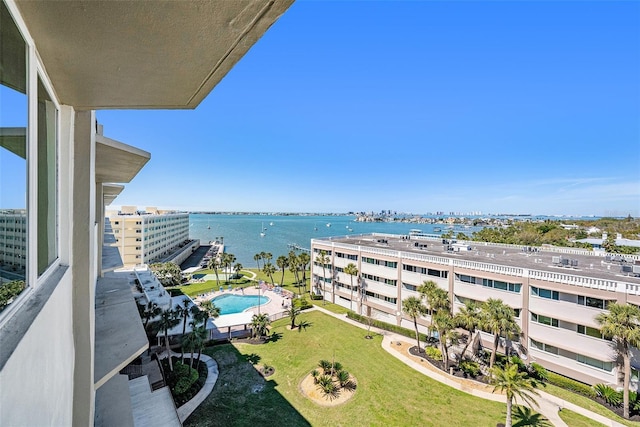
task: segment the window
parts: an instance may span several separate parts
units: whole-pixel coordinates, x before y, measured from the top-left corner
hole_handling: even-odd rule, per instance
[[[38,275],[42,274],[58,257],[58,245],[57,226],[58,222],[57,209],[57,178],[58,174],[57,167],[57,109],[39,77],[38,78],[38,163],[37,198],[38,204],[37,208],[38,252]]]
[[[606,338],[605,338],[599,329],[587,326],[581,325],[577,325],[577,331],[579,334],[588,335],[588,336],[600,339],[604,339],[611,340]]]
[[[531,320],[534,322],[550,326],[557,327],[558,327],[558,320],[547,316],[540,315],[533,313],[531,313]]]
[[[578,354],[576,358],[578,362],[609,372],[613,371],[613,362],[607,362],[596,359],[586,356]]]
[[[403,282],[402,284],[403,288],[412,291],[417,291],[417,286],[406,283]]]
[[[580,305],[584,305],[589,307],[601,309],[605,309],[606,305],[609,302],[598,298],[588,297],[584,297],[586,296],[579,295],[578,298],[578,304]]]
[[[456,274],[458,280],[463,282],[468,283],[475,284],[475,277],[466,275],[458,274]]]
[[[535,287],[531,287],[531,294],[534,295],[544,298],[556,300],[560,299],[559,298],[559,292],[546,289],[543,289]]]
[[[545,343],[540,342],[533,339],[530,339],[530,344],[531,348],[532,348],[554,354],[558,355],[558,348]]]
[[[0,245],[3,249],[0,255],[0,285],[2,289],[0,300],[0,311],[4,310],[29,284],[27,278],[28,260],[27,236],[28,232],[27,219],[27,134],[28,112],[27,81],[27,46],[9,12],[5,4],[0,1],[0,184],[0,217],[7,226],[0,234]],[[5,243],[11,239],[14,243]]]

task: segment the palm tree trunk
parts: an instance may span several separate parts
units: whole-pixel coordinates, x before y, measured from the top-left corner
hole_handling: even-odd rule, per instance
[[[416,336],[418,352],[420,352],[421,351],[420,344],[418,328],[417,323],[417,318],[415,317],[413,317],[414,325]]]
[[[165,344],[169,362],[170,369],[171,373],[173,370],[172,359],[170,351],[169,341],[168,334],[168,329],[165,329]]]
[[[449,359],[448,350],[446,344],[446,338],[444,338],[442,334],[438,330],[440,340],[442,356],[443,356],[443,361],[445,373],[446,372],[448,371]]]
[[[512,427],[512,399],[508,397],[507,401],[507,405],[506,418],[505,427]]]
[[[459,358],[458,365],[462,361],[467,350],[473,339],[473,334],[474,336],[475,331],[468,331],[469,333],[469,337],[461,353]]]
[[[353,291],[353,276],[351,276],[351,280],[350,297],[350,310],[352,310]]]
[[[630,366],[630,358],[628,349],[626,344],[624,347],[623,359],[624,363],[623,395],[623,415],[625,419],[629,419],[629,383],[631,367]]]
[[[495,333],[494,336],[493,351],[490,360],[490,368],[493,367],[494,364],[496,359],[498,346],[499,340],[499,334]]]
[[[199,366],[201,357],[202,347],[199,348],[199,349],[197,361],[197,366]]]

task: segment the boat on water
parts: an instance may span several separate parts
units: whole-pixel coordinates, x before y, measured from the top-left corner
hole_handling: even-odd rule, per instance
[[[442,228],[440,227],[434,227],[433,230],[435,232],[441,232],[442,230]]]
[[[272,226],[275,224],[272,222],[271,221],[269,225]]]
[[[262,225],[260,233],[260,237],[265,237],[266,233],[266,228],[264,227],[264,223],[262,223]]]
[[[417,235],[422,234],[422,230],[420,229],[410,229],[409,234],[410,235]]]
[[[327,223],[326,225],[327,227],[331,227],[331,223]]]

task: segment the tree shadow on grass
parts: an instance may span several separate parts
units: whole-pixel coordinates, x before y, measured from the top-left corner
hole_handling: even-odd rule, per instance
[[[282,333],[274,332],[273,331],[269,337],[268,336],[267,342],[275,342],[279,341],[282,337],[283,336]]]
[[[254,365],[258,364],[261,360],[261,356],[255,353],[251,353],[253,354],[246,355],[244,356],[247,361],[253,365]]]

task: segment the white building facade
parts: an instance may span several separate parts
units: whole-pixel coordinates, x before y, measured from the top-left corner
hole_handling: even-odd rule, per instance
[[[444,243],[440,237],[422,237],[373,234],[338,238],[312,240],[312,288],[327,299],[362,314],[412,329],[412,319],[402,313],[402,300],[410,296],[420,297],[417,288],[426,281],[432,281],[448,292],[454,313],[469,300],[483,302],[490,298],[500,299],[514,309],[522,334],[514,346],[525,360],[541,364],[550,370],[589,384],[603,383],[619,385],[619,375],[610,341],[603,337],[595,320],[597,314],[604,312],[607,302],[640,304],[640,276],[623,273],[622,264],[640,263],[640,256],[627,255],[622,262],[585,250],[565,248],[535,248],[477,242]],[[346,274],[345,269],[350,262],[357,267],[359,274],[355,277]],[[418,320],[422,332],[427,332],[430,319],[428,315]],[[492,337],[482,331],[483,344],[490,349]],[[633,357],[632,366],[640,369],[640,357]],[[326,253],[324,268],[319,256],[322,250]]]
[[[125,266],[144,264],[149,264],[162,261],[165,257],[182,247],[189,241],[189,215],[185,213],[146,211],[137,211],[133,214],[127,214],[120,212],[107,214],[116,240],[112,245],[118,248],[120,255]]]

